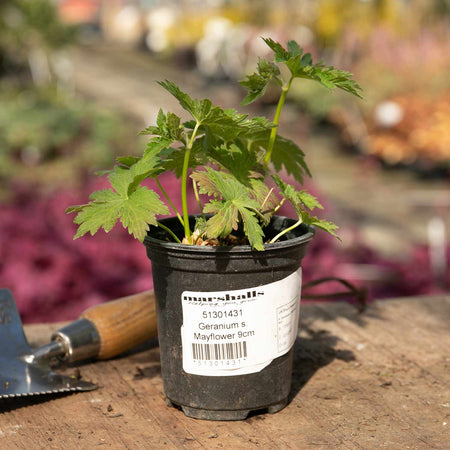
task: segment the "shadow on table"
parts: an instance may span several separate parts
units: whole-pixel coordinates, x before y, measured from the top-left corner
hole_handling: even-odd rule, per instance
[[[301,325],[302,332],[307,336],[297,337],[294,347],[294,354],[292,380],[290,401],[296,396],[319,369],[329,364],[335,360],[341,360],[347,362],[356,361],[354,353],[349,350],[344,350],[336,348],[339,338],[331,334],[325,330],[314,330],[305,325]]]
[[[355,304],[343,301],[315,301],[313,302],[306,302],[302,303],[301,310],[302,323],[301,327],[307,325],[311,324],[318,320],[327,322],[336,320],[338,318],[343,318],[359,326],[363,327],[367,324],[368,320],[382,320],[383,317],[380,311],[380,302],[370,302],[364,311],[360,312]]]

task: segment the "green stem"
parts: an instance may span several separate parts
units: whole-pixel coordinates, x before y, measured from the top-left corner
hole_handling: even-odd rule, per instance
[[[189,219],[187,203],[187,183],[189,164],[191,150],[200,124],[201,123],[197,122],[191,136],[189,142],[186,147],[184,158],[182,173],[181,187],[181,191],[182,209],[184,226],[185,236],[189,242],[191,235],[189,224]]]
[[[286,200],[285,196],[275,208],[274,207],[273,213],[275,214],[282,206],[285,202]]]
[[[294,229],[303,223],[303,222],[302,218],[299,218],[299,219],[296,223],[291,226],[287,228],[282,231],[272,239],[271,238],[270,243],[275,243],[281,237],[285,234]]]
[[[175,206],[169,197],[167,193],[162,186],[158,178],[156,177],[155,179],[158,186],[161,191],[168,202],[172,209],[175,213],[182,225],[184,225],[184,222],[181,215],[179,213]]]
[[[249,208],[250,210],[254,212],[264,221],[266,220],[264,216],[258,209],[254,208]]]
[[[281,112],[285,102],[287,94],[291,86],[294,77],[291,77],[286,85],[282,86],[282,92],[279,99],[273,122],[276,126],[271,129],[267,151],[265,157],[265,167],[267,167],[271,159],[271,156],[274,145],[276,139],[277,133]]]
[[[181,242],[179,238],[167,227],[161,223],[159,222],[157,222],[157,225],[163,229],[167,232],[173,237],[176,242],[181,244]]]

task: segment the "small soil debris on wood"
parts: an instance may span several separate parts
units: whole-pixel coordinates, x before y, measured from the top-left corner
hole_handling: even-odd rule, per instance
[[[135,369],[136,371],[133,377],[134,380],[139,380],[145,377],[145,375],[144,371],[141,367],[137,366],[136,367]]]

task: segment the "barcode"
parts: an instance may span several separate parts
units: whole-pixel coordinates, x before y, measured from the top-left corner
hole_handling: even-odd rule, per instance
[[[193,359],[198,360],[225,360],[245,358],[247,357],[247,344],[245,340],[240,342],[213,344],[206,344],[192,343]]]

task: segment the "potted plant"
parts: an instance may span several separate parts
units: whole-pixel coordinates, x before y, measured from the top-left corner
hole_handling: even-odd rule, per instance
[[[121,157],[108,175],[112,188],[93,192],[88,204],[68,208],[67,212],[77,212],[74,222],[79,225],[75,238],[102,228],[108,233],[119,219],[128,232],[145,243],[152,266],[157,312],[163,382],[168,404],[179,405],[188,416],[216,420],[244,419],[250,411],[266,408],[274,413],[287,405],[292,369],[292,348],[296,337],[301,283],[301,262],[316,227],[335,235],[336,224],[316,218],[310,211],[323,208],[315,197],[284,182],[279,174],[284,171],[301,183],[305,175],[310,175],[302,150],[292,141],[277,134],[280,115],[292,82],[298,78],[313,80],[330,89],[338,88],[358,96],[360,89],[350,73],[312,62],[310,54],[304,54],[297,42],[289,41],[286,48],[269,38],[264,40],[274,54],[274,61],[259,59],[256,72],[240,83],[249,92],[241,104],[249,104],[263,95],[268,84],[272,82],[280,86],[280,97],[273,122],[261,116],[251,118],[234,110],[214,106],[209,99],[194,100],[171,81],[158,83],[176,98],[193,119],[183,123],[176,114],[159,111],[156,125],[147,128],[141,133],[152,135],[142,157]],[[158,179],[160,173],[172,171],[180,179],[182,211],[178,212]],[[191,181],[202,213],[196,216],[189,215],[187,203],[187,186]],[[276,216],[278,209],[286,201],[292,204],[297,214],[295,219]],[[141,183],[148,178],[154,178],[166,202],[162,201],[158,194]],[[175,216],[161,219],[156,216],[169,214],[169,207],[173,209]],[[281,65],[285,66],[287,76],[282,74]]]

